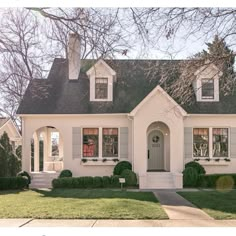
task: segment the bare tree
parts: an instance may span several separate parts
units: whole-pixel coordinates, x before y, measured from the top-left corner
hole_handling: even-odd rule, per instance
[[[38,19],[32,15],[32,13],[23,9],[7,9],[2,13],[3,15],[0,22],[0,60],[2,65],[0,69],[0,91],[2,96],[1,100],[0,111],[15,119],[15,113],[21,99],[30,80],[37,78],[42,78],[43,70],[43,57],[38,28]]]
[[[45,77],[48,64],[56,57],[67,57],[67,40],[69,31],[80,34],[82,50],[82,58],[115,58],[120,55],[131,58],[131,51],[139,51],[139,56],[147,56],[150,50],[157,50],[168,55],[168,58],[174,58],[173,53],[179,39],[187,41],[191,39],[209,42],[213,40],[213,36],[218,35],[222,42],[226,41],[229,48],[235,46],[236,38],[236,9],[232,8],[115,8],[110,9],[96,8],[30,8],[13,10],[9,9],[4,13],[8,17],[2,17],[0,23],[0,59],[4,67],[0,68],[1,98],[0,112],[4,112],[13,117],[28,83],[31,79]],[[174,98],[181,98],[180,104],[191,103],[192,95],[192,84],[194,71],[200,66],[209,64],[207,58],[195,55],[171,67],[167,63],[161,67],[153,64],[144,69],[149,81],[161,73],[160,83]],[[227,54],[210,57],[210,61],[220,67],[228,59],[234,57],[234,51]],[[222,86],[222,94],[230,94],[233,90],[230,84],[225,85],[231,76],[231,83],[235,76],[232,70],[231,75],[224,78],[224,86]]]
[[[76,8],[68,8],[64,9],[60,8],[29,8],[32,12],[36,12],[45,17],[44,22],[46,27],[44,31],[47,37],[52,43],[56,44],[56,50],[59,52],[57,56],[64,56],[67,58],[68,33],[73,32],[79,35],[81,40],[81,58],[115,57],[115,53],[121,54],[128,46],[132,47],[129,43],[128,38],[124,37],[123,33],[118,24],[117,17],[119,10],[110,9]],[[55,50],[51,53],[55,56]]]

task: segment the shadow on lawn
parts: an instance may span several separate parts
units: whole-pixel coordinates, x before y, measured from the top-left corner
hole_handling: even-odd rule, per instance
[[[158,202],[155,196],[152,192],[131,192],[124,190],[117,190],[97,189],[56,189],[48,190],[36,189],[32,189],[32,191],[36,192],[42,195],[42,197],[63,198],[75,198],[80,199],[78,198],[84,199],[88,199],[109,198],[109,199],[113,198],[130,199],[142,201],[154,202]]]
[[[13,194],[17,194],[21,193],[25,191],[28,191],[28,189],[23,189],[25,190],[0,190],[0,195],[6,195]]]

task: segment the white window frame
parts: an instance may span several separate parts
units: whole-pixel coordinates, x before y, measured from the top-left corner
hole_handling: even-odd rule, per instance
[[[84,126],[80,128],[82,129],[81,136],[81,158],[84,159],[96,159],[100,160],[107,159],[120,159],[120,127],[114,126],[96,126]],[[103,145],[103,132],[102,134],[103,128],[117,128],[118,130],[118,156],[116,157],[103,157],[103,149],[102,151]],[[98,156],[96,157],[84,157],[83,154],[83,129],[87,129],[85,128],[97,128],[98,130]]]
[[[202,78],[201,81],[201,99],[204,100],[214,100],[215,98],[215,82],[213,78]],[[211,81],[211,82],[213,85],[213,97],[209,96],[204,96],[202,95],[203,91],[203,80],[204,82],[207,81]]]
[[[218,102],[219,100],[219,79],[218,77],[210,78],[204,77],[201,77],[197,78],[195,85],[194,83],[194,87],[196,94],[196,98],[198,102]],[[208,97],[202,97],[202,80],[213,80],[214,84],[214,98]]]
[[[95,83],[94,87],[95,89],[95,91],[94,89],[95,93],[94,96],[95,100],[107,100],[108,99],[109,85],[109,79],[110,78],[106,77],[102,76],[104,77],[95,77],[95,81],[94,79]],[[97,80],[98,80],[102,79],[100,80],[105,79],[106,81],[107,89],[106,93],[106,97],[102,98],[96,98],[96,85],[97,83],[98,85]]]
[[[81,127],[82,130],[81,135],[81,154],[82,154],[81,156],[84,160],[85,158],[88,159],[86,158],[91,159],[95,159],[99,158],[100,148],[100,141],[99,143],[100,137],[99,139],[100,135],[100,131],[99,127],[87,126],[85,127]],[[82,155],[84,154],[83,151],[83,132],[84,134],[83,130],[86,129],[98,129],[98,156],[90,157]]]
[[[103,132],[103,128],[104,129],[110,129],[108,128],[113,129],[117,129],[118,131],[118,135],[117,133],[118,137],[118,155],[114,157],[115,156],[111,157],[107,157],[103,156],[103,150],[102,151],[102,156],[101,154],[102,158],[106,159],[105,158],[111,159],[115,159],[115,158],[119,159],[120,151],[120,128],[118,127],[102,127],[101,129]],[[103,134],[103,133],[102,131],[102,136],[101,140],[102,138],[102,142],[101,144],[103,149]]]
[[[203,126],[199,126],[197,127],[193,127],[192,130],[192,158],[195,159],[205,160],[209,158],[209,159],[213,159],[213,160],[217,159],[221,159],[230,158],[230,127],[220,126],[215,126],[207,127]],[[208,138],[209,144],[209,156],[207,157],[195,157],[193,154],[193,135],[194,137],[193,130],[196,128],[200,129],[203,128],[208,128],[209,130],[209,140]],[[228,129],[228,156],[222,157],[213,157],[213,128],[223,129]]]

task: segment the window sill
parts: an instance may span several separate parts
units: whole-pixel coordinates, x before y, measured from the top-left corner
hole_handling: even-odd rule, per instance
[[[115,166],[119,161],[114,162],[113,160],[108,160],[104,162],[102,160],[92,161],[94,160],[89,160],[85,162],[81,161],[81,163],[80,161],[81,165],[86,166]]]
[[[196,162],[204,166],[226,166],[230,165],[230,163],[232,162],[223,160],[217,161],[215,161],[214,159],[209,161],[205,160],[201,160],[197,161]]]

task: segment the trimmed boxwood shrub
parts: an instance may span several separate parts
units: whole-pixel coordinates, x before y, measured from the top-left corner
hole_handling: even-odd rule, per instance
[[[28,172],[24,171],[22,171],[18,173],[17,176],[19,176],[23,177],[27,179],[27,183],[26,187],[29,187],[29,185],[31,182],[31,177]]]
[[[87,188],[92,188],[93,186],[93,177],[89,176],[85,176],[84,179],[84,187]]]
[[[111,185],[109,186],[113,187],[117,188],[115,187],[120,187],[119,178],[121,178],[121,176],[119,175],[115,175],[111,176]]]
[[[117,164],[116,165],[114,168],[113,173],[113,175],[119,175],[126,169],[132,170],[132,164],[130,162],[126,161],[122,161]]]
[[[96,188],[101,188],[102,186],[102,177],[97,176],[93,178],[93,187]]]
[[[227,176],[230,176],[231,180],[232,181],[234,182],[234,186],[236,186],[236,174],[209,174],[205,175],[199,175],[198,184],[199,187],[208,188],[216,188],[217,186],[217,182],[219,179],[220,178]],[[220,185],[224,184],[222,183],[218,183]],[[220,181],[225,181],[223,180],[222,180]]]
[[[137,184],[137,179],[136,172],[135,174],[132,170],[126,169],[121,173],[121,177],[125,178],[126,182],[125,181],[125,186],[136,186]]]
[[[106,188],[110,187],[111,183],[111,177],[107,176],[103,176],[102,179],[102,185],[105,189]]]
[[[28,179],[24,177],[19,176],[17,177],[4,177],[0,178],[0,190],[4,190],[19,189],[25,189],[23,188],[27,187],[28,183]]]
[[[198,163],[199,162],[192,161],[190,162],[189,162],[185,164],[185,168],[190,167],[195,168],[193,169],[197,169],[196,170],[198,174],[198,175],[203,174],[207,173],[206,172],[203,166]]]
[[[66,169],[64,170],[62,170],[59,176],[59,178],[72,177],[72,172],[70,170]]]
[[[198,178],[198,174],[196,169],[192,167],[187,167],[183,172],[183,186],[186,187],[195,187],[197,184]]]
[[[53,179],[52,184],[53,188],[83,188],[81,189],[90,188],[100,188],[102,187],[107,188],[105,187],[114,188],[120,188],[119,178],[121,178],[121,176],[114,176],[108,177],[110,176],[96,177],[83,176],[81,177],[70,177]]]

